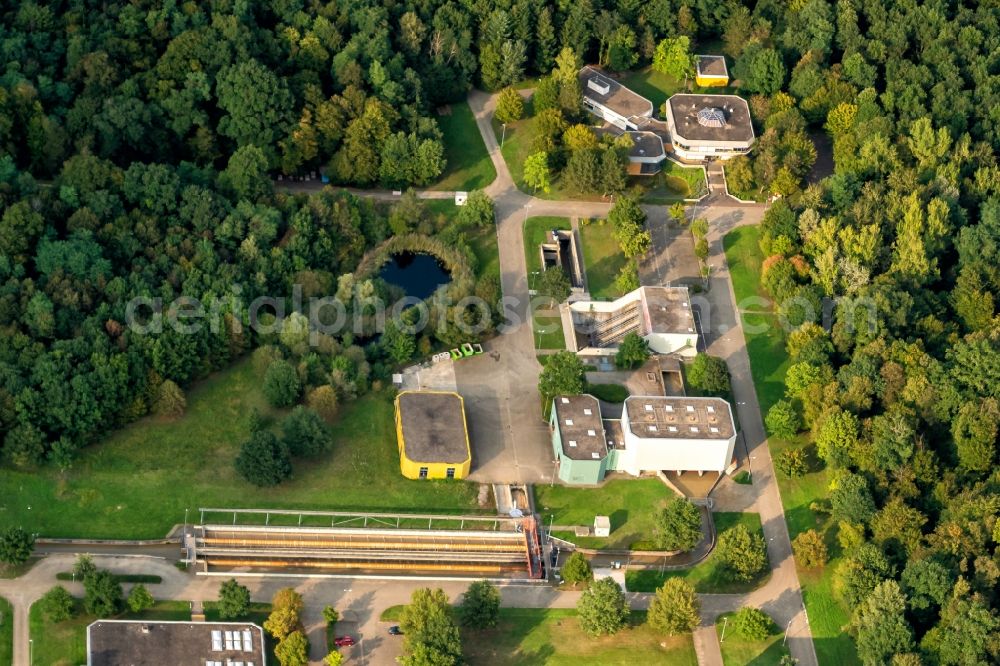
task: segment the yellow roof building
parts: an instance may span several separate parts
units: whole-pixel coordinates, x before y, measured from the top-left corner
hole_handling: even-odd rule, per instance
[[[421,390],[417,391],[403,391],[395,398],[395,417],[401,472],[406,478],[423,479],[465,478],[469,473],[471,465],[471,452],[465,415],[463,398],[455,392]]]
[[[696,67],[696,85],[703,87],[726,87],[729,83],[729,78],[726,64],[725,57],[720,55],[698,55]]]

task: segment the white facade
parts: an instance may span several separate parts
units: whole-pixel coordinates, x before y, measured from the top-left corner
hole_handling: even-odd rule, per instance
[[[735,95],[706,95],[676,94],[669,99],[666,105],[666,120],[671,139],[674,155],[688,161],[705,161],[709,159],[726,160],[749,153],[755,140],[748,106],[745,100]]]
[[[638,124],[644,119],[652,118],[654,109],[651,101],[646,99],[615,81],[600,71],[586,65],[577,76],[581,87],[584,109],[623,130],[639,130]]]
[[[713,436],[705,425],[695,426],[685,426],[683,412],[679,413],[678,426],[664,426],[662,422],[648,425],[629,416],[629,408],[624,411],[621,422],[624,439],[624,449],[618,451],[614,469],[636,476],[649,471],[675,471],[716,472],[723,473],[733,460],[736,436],[732,420],[731,408],[727,402],[712,398],[652,398],[633,396],[626,401],[626,405],[634,401],[683,402],[711,401],[716,405],[725,405],[725,412],[719,411],[719,420],[729,425],[718,429],[721,433]],[[685,436],[662,436],[665,427],[673,427],[685,432]],[[699,427],[705,436],[690,436],[691,427]],[[658,436],[651,436],[647,428],[657,428]]]
[[[562,322],[567,349],[583,357],[605,357],[616,352],[618,344],[627,333],[634,332],[648,342],[651,350],[658,354],[676,354],[690,357],[697,353],[698,336],[688,290],[684,287],[659,287],[643,286],[612,301],[572,301],[561,306]]]

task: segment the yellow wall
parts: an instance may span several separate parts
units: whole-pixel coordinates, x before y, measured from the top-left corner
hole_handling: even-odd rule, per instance
[[[465,446],[467,455],[464,461],[454,462],[416,462],[411,460],[406,456],[400,411],[399,396],[395,400],[395,414],[397,441],[400,458],[400,468],[403,476],[412,479],[420,479],[420,469],[424,467],[428,468],[427,479],[447,479],[447,468],[455,468],[454,479],[466,478],[470,471],[471,463],[471,453],[464,413],[464,401],[459,395],[463,416],[463,422],[466,432],[466,439]]]
[[[724,87],[728,85],[728,77],[696,76],[696,85],[703,87]]]

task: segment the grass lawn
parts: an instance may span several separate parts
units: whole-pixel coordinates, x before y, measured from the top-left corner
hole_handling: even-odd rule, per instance
[[[45,618],[38,603],[32,605],[29,612],[30,635],[33,642],[33,663],[57,666],[69,666],[86,663],[86,627],[98,618],[84,612],[81,599],[76,599],[74,617],[64,622],[52,623]],[[127,611],[114,618],[159,621],[186,621],[191,619],[189,601],[157,601],[153,607],[141,613],[135,614]],[[6,661],[0,658],[0,663],[11,663]],[[0,657],[4,655],[0,646]]]
[[[782,645],[782,635],[780,631],[761,641],[744,639],[733,631],[733,626],[728,626],[726,631],[724,640],[720,643],[723,661],[726,666],[778,666],[782,656],[788,653],[787,649]],[[731,617],[734,613],[726,613],[719,616],[717,620],[717,631],[721,639],[725,617]]]
[[[565,340],[560,316],[544,316],[535,314],[533,317],[533,325],[535,349],[560,350],[565,349]]]
[[[621,84],[650,100],[653,104],[655,114],[661,118],[661,108],[668,98],[675,93],[683,92],[684,81],[676,79],[665,74],[653,71],[651,67],[646,68],[628,73],[619,80]]]
[[[580,231],[584,261],[587,277],[587,284],[590,294],[597,299],[612,299],[620,295],[614,284],[615,278],[627,261],[613,235],[613,226],[602,219],[580,225]]]
[[[777,473],[778,484],[791,538],[812,527],[824,534],[831,554],[831,561],[820,571],[799,569],[799,575],[819,663],[832,663],[849,666],[860,663],[852,639],[843,629],[849,619],[849,612],[833,596],[832,576],[839,562],[839,548],[825,517],[814,513],[809,507],[811,503],[826,496],[828,484],[827,472],[814,464],[811,472],[798,479],[789,479]],[[763,413],[784,394],[784,378],[789,362],[785,349],[785,335],[772,312],[742,314],[752,374]],[[763,258],[758,246],[759,232],[758,227],[743,227],[730,232],[723,240],[737,301],[745,304],[749,298],[766,296],[759,285],[760,268]],[[805,446],[803,436],[791,443],[771,437],[768,442],[773,457],[789,446]],[[752,309],[765,310],[760,304],[754,304]]]
[[[466,660],[473,664],[503,665],[526,664],[568,665],[575,666],[580,663],[599,664],[603,666],[643,664],[669,664],[673,666],[694,666],[697,662],[692,639],[689,634],[673,637],[658,634],[645,625],[645,612],[634,612],[631,620],[632,626],[612,636],[592,638],[581,632],[574,609],[549,609],[501,608],[498,627],[483,631],[463,631],[463,649]]]
[[[717,552],[713,551],[706,559],[694,567],[685,570],[661,572],[657,570],[629,570],[626,574],[627,588],[631,591],[652,592],[662,585],[666,578],[681,577],[685,579],[700,593],[743,593],[756,589],[765,583],[770,574],[769,568],[756,579],[750,582],[734,581],[730,580],[721,565]],[[755,513],[739,513],[717,512],[712,514],[715,521],[716,530],[719,535],[738,524],[743,524],[751,531],[763,535],[759,514]]]
[[[523,231],[526,264],[528,272],[529,285],[533,284],[534,280],[532,273],[536,273],[542,271],[542,263],[540,254],[539,245],[550,240],[549,233],[553,229],[568,230],[572,229],[569,218],[549,216],[540,216],[538,217],[530,217],[524,222]]]
[[[588,384],[586,392],[606,402],[617,403],[623,403],[629,395],[628,389],[624,386],[619,384]]]
[[[635,479],[617,479],[609,481],[598,488],[576,488],[538,484],[534,486],[536,508],[546,526],[550,520],[556,525],[592,525],[596,515],[610,515],[611,531],[609,538],[563,536],[582,547],[591,548],[627,548],[634,542],[649,539],[653,529],[655,515],[666,500],[674,495],[659,479],[651,478]]]
[[[279,487],[262,489],[251,486],[236,475],[232,461],[249,433],[249,415],[255,407],[267,412],[259,380],[246,359],[198,384],[188,394],[188,413],[176,422],[145,418],[122,429],[104,441],[87,448],[65,476],[48,467],[32,473],[0,470],[0,510],[11,524],[29,524],[43,536],[141,539],[161,537],[175,524],[183,522],[185,508],[213,507],[275,508],[467,512],[476,510],[476,485],[460,481],[416,481],[404,479],[399,472],[392,402],[388,393],[367,395],[344,407],[334,429],[334,451],[316,461],[295,461],[293,478]]]
[[[437,116],[437,120],[443,134],[447,165],[439,181],[429,189],[444,190],[469,191],[484,188],[496,178],[495,170],[479,131],[473,114],[467,102],[450,104],[451,115]]]
[[[661,172],[653,176],[643,177],[630,177],[629,182],[630,187],[637,188],[643,201],[652,204],[664,204],[689,199],[698,198],[707,192],[707,182],[703,169],[699,167],[693,168],[683,167],[670,160],[664,160]]]
[[[0,596],[0,664],[13,664],[13,617],[11,604],[5,599]]]
[[[754,226],[736,228],[724,237],[724,248],[738,308],[749,311],[770,311],[770,299],[765,291],[760,285],[760,275],[763,256],[759,246],[759,228]],[[766,304],[754,301],[754,298],[766,299]]]

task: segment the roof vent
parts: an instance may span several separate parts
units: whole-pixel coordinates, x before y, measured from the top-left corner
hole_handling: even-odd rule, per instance
[[[593,437],[596,436],[596,431],[592,429],[589,429],[588,431],[588,435]]]
[[[594,91],[602,95],[607,95],[610,90],[610,82],[599,76],[594,76],[588,80],[587,84],[589,89]]]
[[[710,128],[721,128],[725,127],[727,123],[724,111],[717,107],[708,107],[700,109],[697,113],[697,121],[699,125]]]
[[[143,634],[147,634],[151,631],[149,625],[144,624],[142,625],[141,626],[141,631]]]
[[[589,417],[593,413],[591,409],[587,408],[586,407],[583,411],[584,415],[588,415]]]
[[[571,447],[575,447],[577,446],[577,442],[574,440],[569,440],[569,446]]]
[[[572,426],[574,422],[573,421],[572,419],[565,419],[565,425],[568,426]]]
[[[691,426],[690,429],[692,433],[696,433],[700,431],[699,430],[698,427],[694,426]]]
[[[648,429],[650,432],[656,432],[657,430],[657,426],[655,425],[650,425],[649,424]]]
[[[562,397],[561,400],[562,404],[567,404],[570,402],[568,398],[566,397]]]
[[[711,433],[719,433],[719,429],[716,427],[710,427],[709,429]]]
[[[592,458],[595,459],[600,459],[600,456],[598,452],[592,452]]]
[[[668,430],[671,432],[677,432],[677,428],[674,426],[668,426]]]

